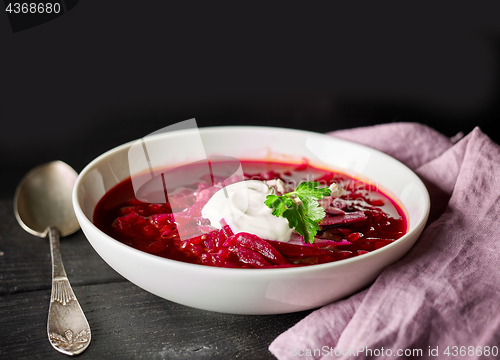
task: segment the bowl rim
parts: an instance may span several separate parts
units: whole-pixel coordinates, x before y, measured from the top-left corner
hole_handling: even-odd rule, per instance
[[[171,132],[152,135],[154,137],[174,136],[181,133],[197,131],[206,132],[231,131],[273,131],[286,132],[331,138],[335,141],[344,142],[367,150],[397,163],[411,173],[424,195],[424,201],[425,207],[423,215],[416,223],[413,229],[392,243],[368,253],[350,258],[327,263],[295,267],[277,268],[228,268],[189,263],[162,257],[136,249],[113,238],[96,227],[83,211],[80,204],[78,195],[79,189],[86,175],[98,164],[108,157],[129,147],[139,139],[130,141],[110,149],[97,157],[85,166],[78,176],[74,186],[72,195],[73,207],[78,220],[84,222],[96,230],[108,241],[146,260],[169,264],[180,269],[208,272],[215,274],[221,273],[228,276],[248,277],[263,276],[269,273],[276,275],[306,274],[312,272],[323,271],[351,265],[377,257],[404,242],[414,233],[425,226],[430,212],[430,198],[427,188],[415,172],[402,162],[381,151],[353,141],[336,137],[327,133],[319,133],[305,130],[262,126],[214,126],[195,129],[176,130]]]

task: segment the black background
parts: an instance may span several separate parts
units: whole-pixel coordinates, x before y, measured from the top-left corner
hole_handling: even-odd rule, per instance
[[[338,129],[399,121],[423,122],[451,137],[460,131],[467,133],[477,125],[496,141],[500,142],[500,132],[496,130],[499,107],[500,6],[493,2],[477,5],[453,3],[436,5],[390,3],[378,4],[293,5],[192,3],[84,0],[64,15],[41,25],[13,33],[6,14],[0,17],[1,52],[0,111],[1,196],[11,198],[16,184],[25,172],[37,164],[57,159],[65,160],[78,171],[99,154],[117,145],[146,135],[165,126],[194,117],[200,126],[227,125],[266,125],[326,132]]]

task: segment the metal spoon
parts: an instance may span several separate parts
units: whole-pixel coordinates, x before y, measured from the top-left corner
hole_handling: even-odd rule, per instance
[[[14,212],[19,223],[27,232],[40,237],[49,236],[52,262],[52,289],[47,326],[48,337],[52,346],[57,350],[68,355],[76,355],[84,351],[88,346],[91,340],[91,333],[89,325],[72,289],[65,272],[60,252],[59,236],[67,236],[78,230],[79,226],[72,207],[72,189],[78,174],[68,165],[60,161],[55,161],[37,167],[30,171],[21,181],[16,190],[14,202]]]

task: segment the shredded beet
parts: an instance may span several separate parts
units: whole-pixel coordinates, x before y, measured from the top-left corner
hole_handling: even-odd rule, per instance
[[[220,229],[201,216],[202,209],[214,193],[222,188],[221,181],[234,182],[239,180],[214,177],[216,184],[210,184],[210,177],[205,176],[196,184],[188,186],[168,199],[168,204],[147,203],[136,200],[130,178],[119,184],[108,192],[97,205],[94,215],[94,222],[97,227],[114,238],[137,249],[162,257],[192,263],[218,267],[237,268],[283,268],[327,263],[365,254],[390,244],[405,234],[407,225],[402,211],[399,206],[373,185],[351,178],[346,175],[312,167],[305,161],[300,165],[242,161],[242,166],[245,170],[245,179],[264,180],[281,179],[289,187],[312,177],[328,186],[333,183],[343,187],[344,191],[341,197],[336,199],[326,198],[321,203],[327,214],[320,224],[321,229],[315,238],[313,244],[305,244],[301,236],[294,232],[289,242],[282,242],[263,239],[256,235],[244,232],[235,233],[224,219],[220,219]]]
[[[276,264],[282,265],[288,263],[278,251],[266,241],[256,235],[242,232],[237,234],[230,237],[225,241],[224,246],[237,246],[244,247],[259,253],[270,261]]]
[[[368,218],[367,217],[364,212],[360,211],[355,211],[357,212],[345,213],[341,215],[333,216],[328,216],[326,217],[322,220],[321,225],[326,225],[324,226],[330,225],[347,224],[357,222],[364,221]]]

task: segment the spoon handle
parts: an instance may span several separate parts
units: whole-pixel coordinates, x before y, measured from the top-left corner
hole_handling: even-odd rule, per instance
[[[49,234],[52,264],[52,289],[47,326],[48,337],[52,346],[57,350],[68,355],[76,355],[84,351],[88,346],[91,340],[91,333],[89,325],[69,282],[64,268],[60,252],[59,231],[54,227],[49,227]]]

